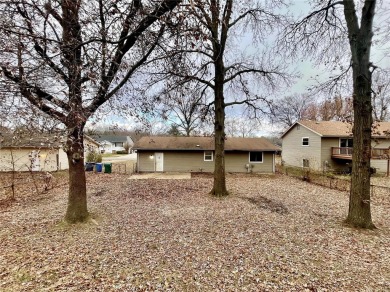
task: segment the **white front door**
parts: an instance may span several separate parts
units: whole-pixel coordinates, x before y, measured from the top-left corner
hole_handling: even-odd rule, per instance
[[[163,170],[163,153],[155,153],[155,171],[162,172]]]

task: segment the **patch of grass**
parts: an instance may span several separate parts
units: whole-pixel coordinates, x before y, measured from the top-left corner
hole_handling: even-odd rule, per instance
[[[24,269],[21,269],[17,271],[15,275],[15,280],[20,283],[24,283],[32,281],[34,278],[30,273],[30,272]]]

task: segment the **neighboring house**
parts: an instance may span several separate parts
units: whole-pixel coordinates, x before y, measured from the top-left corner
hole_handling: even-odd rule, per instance
[[[135,143],[133,149],[137,151],[137,170],[140,172],[214,172],[214,137],[143,137]],[[265,138],[227,138],[225,142],[225,168],[226,172],[244,172],[271,173],[275,172],[275,152],[280,149]]]
[[[352,125],[348,123],[339,121],[310,121],[306,120],[297,122],[288,129],[282,136],[282,161],[287,165],[299,167],[308,167],[317,170],[345,170],[351,167],[352,163],[353,148]],[[374,124],[372,135],[372,140],[371,167],[375,168],[380,172],[387,172],[389,160],[390,138],[390,122],[383,122]]]
[[[3,136],[0,141],[0,171],[51,171],[64,170],[69,168],[68,159],[66,154],[63,149],[65,139],[63,136],[49,135],[39,135],[32,137],[14,137],[8,134]],[[84,136],[84,145],[85,157],[88,152],[98,150],[99,144],[91,138],[87,136]]]
[[[134,143],[130,136],[122,135],[115,135],[95,134],[97,135],[93,135],[93,138],[100,143],[100,145],[99,149],[101,153],[115,153],[118,151],[125,151],[125,148],[127,144],[129,148],[129,153],[131,153],[132,148],[134,144]]]

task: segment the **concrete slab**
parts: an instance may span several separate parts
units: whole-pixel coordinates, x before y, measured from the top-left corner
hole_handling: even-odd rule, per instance
[[[163,173],[148,173],[134,174],[129,177],[131,179],[191,179],[191,174],[189,173],[177,173],[165,172]]]

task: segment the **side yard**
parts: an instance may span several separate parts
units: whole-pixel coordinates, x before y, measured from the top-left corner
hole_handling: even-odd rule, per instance
[[[390,195],[378,195],[373,197],[373,220],[379,229],[371,231],[359,231],[342,225],[348,207],[348,194],[281,175],[269,176],[232,175],[227,177],[231,196],[222,199],[212,198],[207,194],[212,185],[212,178],[204,175],[185,180],[130,180],[127,175],[104,175],[88,174],[88,191],[91,219],[87,224],[70,226],[62,222],[66,206],[66,185],[59,186],[38,197],[31,194],[0,210],[0,291],[115,291],[238,291],[390,291]]]

